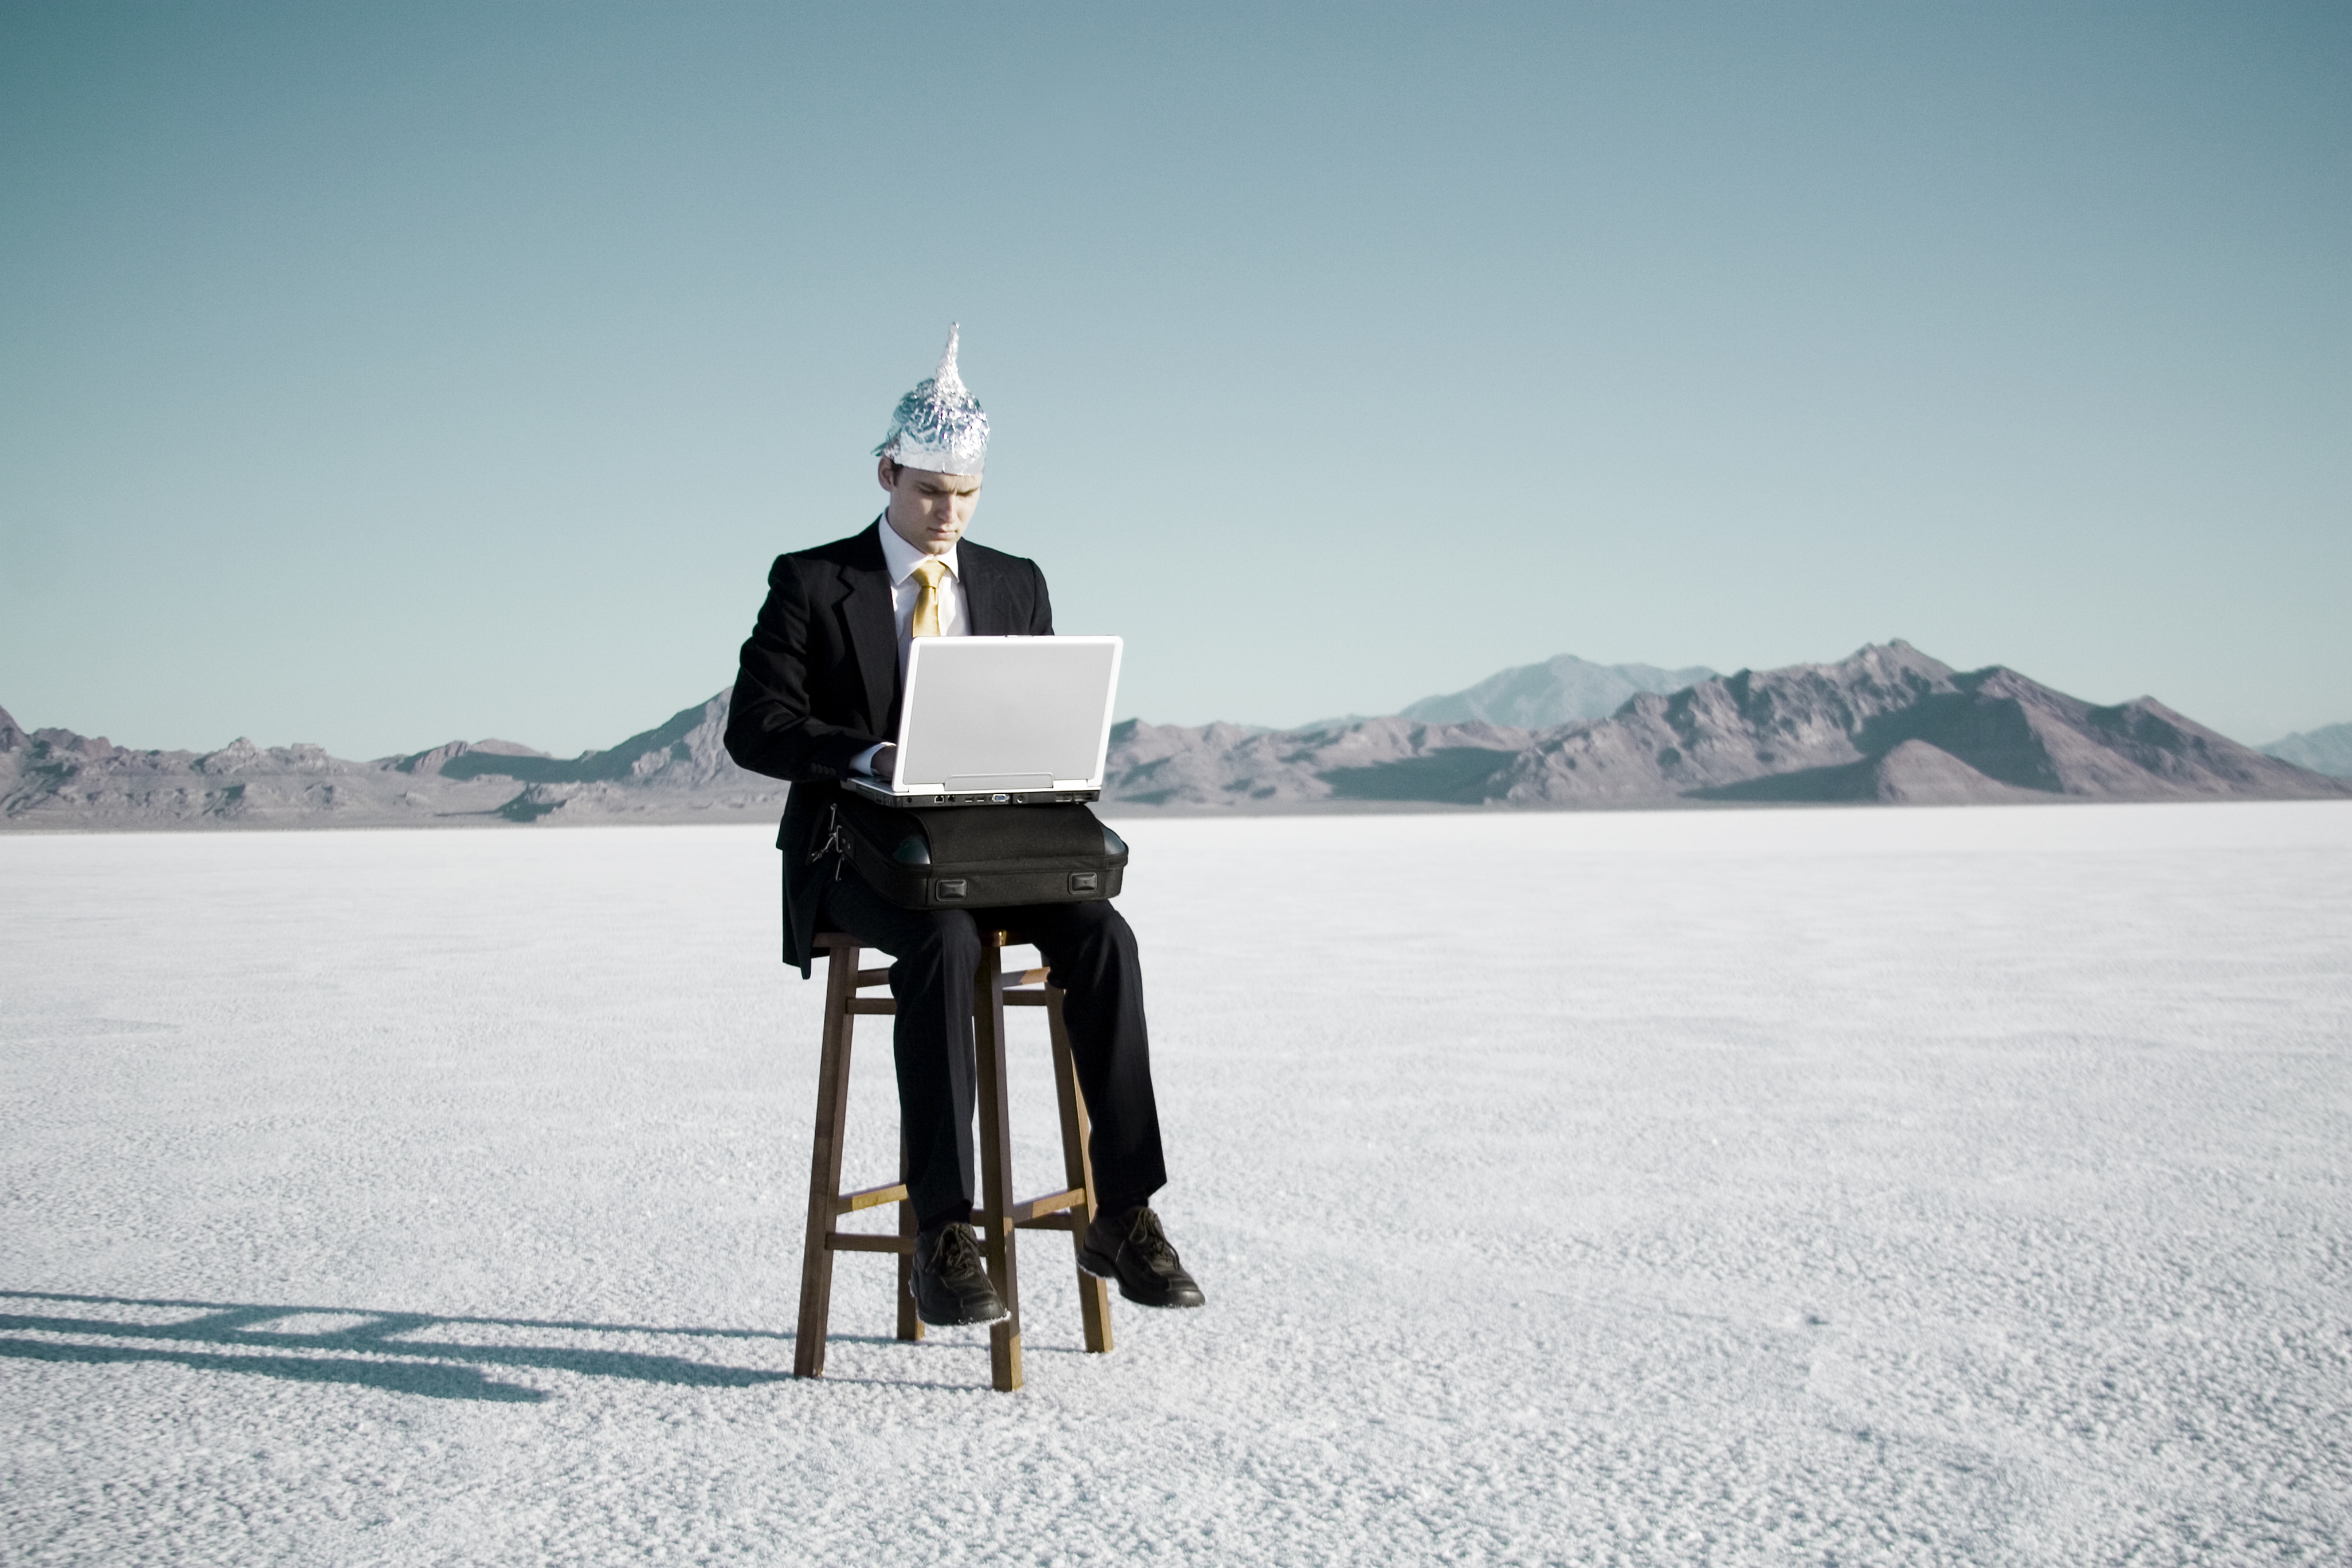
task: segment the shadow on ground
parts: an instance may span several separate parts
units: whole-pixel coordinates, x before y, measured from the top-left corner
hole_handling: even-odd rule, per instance
[[[743,1387],[786,1380],[790,1372],[728,1365],[633,1349],[467,1342],[468,1329],[790,1342],[788,1332],[433,1315],[315,1306],[246,1304],[0,1290],[0,1302],[16,1310],[0,1312],[0,1358],[82,1363],[163,1363],[305,1382],[363,1385],[426,1397],[535,1404],[550,1397],[545,1392],[490,1377],[488,1369],[537,1369],[651,1383],[712,1387]],[[103,1314],[104,1309],[186,1310],[198,1315],[166,1322],[133,1322]],[[302,1316],[357,1320],[322,1332],[289,1332],[268,1326]],[[70,1335],[101,1343],[16,1337],[24,1334]],[[94,1309],[99,1315],[76,1314],[73,1308]]]

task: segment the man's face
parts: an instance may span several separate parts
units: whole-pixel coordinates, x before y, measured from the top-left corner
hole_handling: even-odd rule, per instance
[[[877,479],[890,497],[887,516],[889,525],[903,540],[927,554],[940,557],[954,548],[974,512],[982,480],[978,477],[947,474],[903,466],[883,458],[877,468]]]

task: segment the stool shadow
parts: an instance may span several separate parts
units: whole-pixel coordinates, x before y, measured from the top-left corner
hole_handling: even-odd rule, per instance
[[[681,1386],[746,1387],[790,1380],[790,1371],[730,1365],[635,1349],[474,1342],[465,1331],[487,1329],[653,1336],[728,1342],[789,1342],[790,1332],[415,1313],[312,1305],[236,1303],[0,1289],[0,1358],[82,1363],[164,1363],[302,1382],[366,1386],[425,1397],[530,1404],[548,1399],[545,1392],[489,1375],[499,1369],[538,1369]],[[267,1325],[287,1318],[314,1315],[361,1320],[346,1327],[310,1334],[274,1331]],[[194,1316],[161,1324],[72,1312],[75,1308],[191,1311]],[[110,1342],[95,1344],[16,1337],[25,1334],[65,1334]],[[855,1336],[868,1342],[896,1343],[885,1336]]]

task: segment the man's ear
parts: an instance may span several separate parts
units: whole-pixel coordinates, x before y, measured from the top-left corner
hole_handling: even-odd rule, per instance
[[[877,479],[883,489],[894,492],[898,473],[898,464],[892,458],[887,456],[877,458]]]

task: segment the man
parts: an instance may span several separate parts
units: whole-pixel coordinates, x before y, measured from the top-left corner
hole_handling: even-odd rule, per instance
[[[982,929],[1012,923],[1042,951],[1058,988],[1087,1110],[1099,1210],[1081,1246],[1080,1263],[1142,1305],[1196,1308],[1204,1301],[1146,1201],[1165,1183],[1135,938],[1108,901],[984,910],[905,910],[887,901],[825,846],[824,823],[845,776],[895,777],[895,734],[912,637],[1053,634],[1046,583],[1033,562],[962,541],[981,492],[988,423],[957,372],[954,331],[937,373],[901,399],[877,456],[877,479],[889,499],[883,515],[859,534],[775,561],[767,599],[742,652],[725,744],[740,766],[793,783],[778,842],[785,857],[785,958],[809,974],[814,932],[835,928],[893,956],[894,1045],[909,1189],[919,1223],[911,1284],[923,1321],[943,1325],[990,1321],[1005,1314],[969,1224],[974,1190],[972,984]]]

